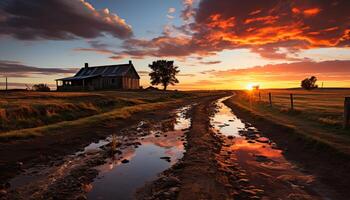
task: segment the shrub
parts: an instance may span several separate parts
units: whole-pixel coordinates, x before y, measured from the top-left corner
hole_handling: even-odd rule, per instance
[[[32,87],[34,91],[37,91],[46,92],[50,91],[50,89],[47,84],[36,84]]]
[[[311,76],[310,78],[307,78],[301,81],[301,87],[307,90],[311,90],[319,87],[318,86],[316,83],[317,79],[315,76]]]

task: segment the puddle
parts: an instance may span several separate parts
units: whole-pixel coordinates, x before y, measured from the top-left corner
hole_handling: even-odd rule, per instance
[[[283,151],[278,148],[276,144],[269,140],[269,138],[263,137],[257,129],[239,119],[239,118],[222,102],[231,97],[226,97],[218,100],[216,103],[217,110],[214,116],[211,117],[211,123],[218,134],[221,134],[227,137],[228,144],[222,150],[222,154],[226,156],[230,159],[231,163],[235,163],[242,172],[242,178],[247,178],[253,186],[260,188],[272,199],[283,196],[287,198],[299,195],[313,199],[319,199],[318,195],[314,196],[309,194],[315,192],[304,189],[315,180],[313,177],[303,173],[283,156]]]
[[[190,126],[190,120],[187,116],[187,112],[192,106],[186,106],[173,111],[176,116],[153,124],[141,120],[137,125],[121,131],[116,137],[120,145],[117,149],[119,152],[113,156],[108,156],[107,163],[96,167],[99,172],[98,177],[91,183],[82,187],[87,194],[89,199],[121,199],[131,199],[136,189],[144,185],[147,181],[151,181],[156,178],[158,174],[165,170],[182,158],[184,152],[184,148],[183,144],[185,140],[184,133]],[[63,180],[74,170],[84,168],[90,161],[103,160],[106,156],[106,146],[112,141],[112,135],[105,139],[94,142],[88,145],[80,151],[66,157],[62,160],[58,160],[48,165],[40,166],[36,166],[27,170],[10,180],[11,190],[14,190],[24,196],[29,196],[32,198],[40,197],[44,193],[53,185]],[[126,160],[129,162],[121,163]],[[63,187],[68,187],[69,184]]]
[[[183,156],[184,150],[183,141],[184,143],[184,130],[190,127],[190,119],[185,116],[190,107],[186,106],[175,111],[176,117],[174,121],[170,120],[166,127],[160,126],[150,131],[150,134],[136,140],[141,144],[136,148],[132,145],[125,148],[121,149],[122,153],[115,155],[114,159],[110,159],[107,163],[96,168],[100,171],[99,175],[87,188],[87,195],[88,199],[114,199],[118,196],[118,199],[132,199],[137,189],[145,185],[145,183],[156,179],[158,174],[165,170],[178,161]],[[126,163],[122,163],[125,158],[128,162]]]

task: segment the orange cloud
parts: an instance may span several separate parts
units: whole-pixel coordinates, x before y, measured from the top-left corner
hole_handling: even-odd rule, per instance
[[[261,66],[256,66],[251,68],[239,69],[234,69],[219,71],[214,71],[208,72],[217,78],[228,78],[241,77],[239,78],[248,77],[256,81],[261,82],[271,82],[290,81],[294,81],[299,82],[302,78],[314,75],[321,78],[324,81],[350,81],[350,60],[341,61],[337,60],[332,61],[314,62],[309,61],[297,62],[292,63],[272,64]]]
[[[348,12],[350,5],[350,1],[337,1],[337,4],[324,1],[314,1],[310,0],[300,1],[285,0],[287,1],[269,0],[264,1],[258,0],[243,1],[233,0],[202,0],[197,9],[193,9],[193,1],[185,3],[185,8],[191,8],[191,14],[185,18],[193,17],[193,23],[186,23],[182,27],[172,27],[184,34],[172,36],[164,35],[148,40],[140,40],[136,39],[126,40],[124,44],[125,49],[122,53],[126,55],[136,56],[173,56],[180,57],[189,56],[194,54],[202,56],[207,55],[213,55],[221,51],[229,49],[248,48],[266,58],[273,59],[298,60],[295,55],[301,50],[305,49],[325,47],[339,47],[350,46],[350,18]],[[285,49],[282,54],[281,49]]]
[[[314,16],[318,14],[318,13],[322,11],[318,8],[309,8],[311,9],[307,9],[303,11],[303,14],[306,16]]]

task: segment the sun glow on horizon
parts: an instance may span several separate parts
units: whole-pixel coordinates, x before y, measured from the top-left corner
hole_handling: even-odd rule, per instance
[[[260,85],[259,83],[249,83],[246,85],[246,89],[250,91],[255,90],[253,89],[257,89],[261,86]]]

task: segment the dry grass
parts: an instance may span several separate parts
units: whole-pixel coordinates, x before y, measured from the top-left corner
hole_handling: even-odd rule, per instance
[[[159,91],[104,91],[106,92],[88,93],[82,93],[50,92],[46,93],[40,92],[15,92],[7,94],[0,93],[0,139],[22,138],[38,136],[49,134],[58,130],[85,125],[100,124],[108,120],[123,119],[129,117],[136,112],[160,109],[171,103],[176,103],[186,98],[191,98],[211,95],[211,93],[205,92],[177,92],[171,91],[167,92]]]
[[[260,90],[261,96],[262,104],[259,104],[260,109],[266,110],[268,105],[268,93],[271,92],[272,96],[273,108],[269,111],[287,113],[294,116],[313,121],[320,124],[340,128],[343,122],[343,115],[344,97],[350,96],[350,89],[319,89],[310,91],[300,90],[299,89],[289,90]],[[294,103],[294,107],[295,111],[293,112],[290,111],[291,106],[290,103],[290,94],[293,94]],[[258,101],[258,93],[256,92],[252,94],[254,101]]]
[[[250,102],[249,94],[245,91],[237,91],[237,95],[230,101],[244,110],[248,110],[255,118],[263,118],[280,126],[288,127],[288,129],[293,131],[296,135],[300,136],[314,144],[331,147],[339,152],[350,154],[350,130],[342,128],[343,102],[345,96],[350,96],[350,90],[322,89],[312,91],[294,90],[265,90],[261,91],[263,102],[258,102],[258,95],[255,95]],[[290,110],[290,103],[288,99],[290,93],[295,94],[295,106],[297,110],[293,111]],[[273,107],[270,107],[268,101],[268,92],[272,92]]]
[[[91,93],[77,92],[20,92],[0,93],[0,132],[4,132],[8,131],[47,125],[63,121],[69,121],[106,112],[115,109],[140,104],[156,102],[163,102],[192,95],[178,92],[156,92],[114,91],[106,92]]]
[[[115,109],[111,111],[98,114],[70,121],[64,121],[44,126],[39,126],[39,127],[16,130],[11,131],[0,134],[0,139],[7,139],[24,138],[31,137],[40,136],[63,129],[68,129],[74,127],[85,125],[93,126],[94,124],[97,125],[104,122],[110,120],[125,119],[129,117],[133,114],[142,111],[148,111],[158,109],[160,109],[170,102],[161,102],[155,103],[143,104],[125,107],[119,109]],[[176,100],[171,102],[172,103],[176,103]]]

